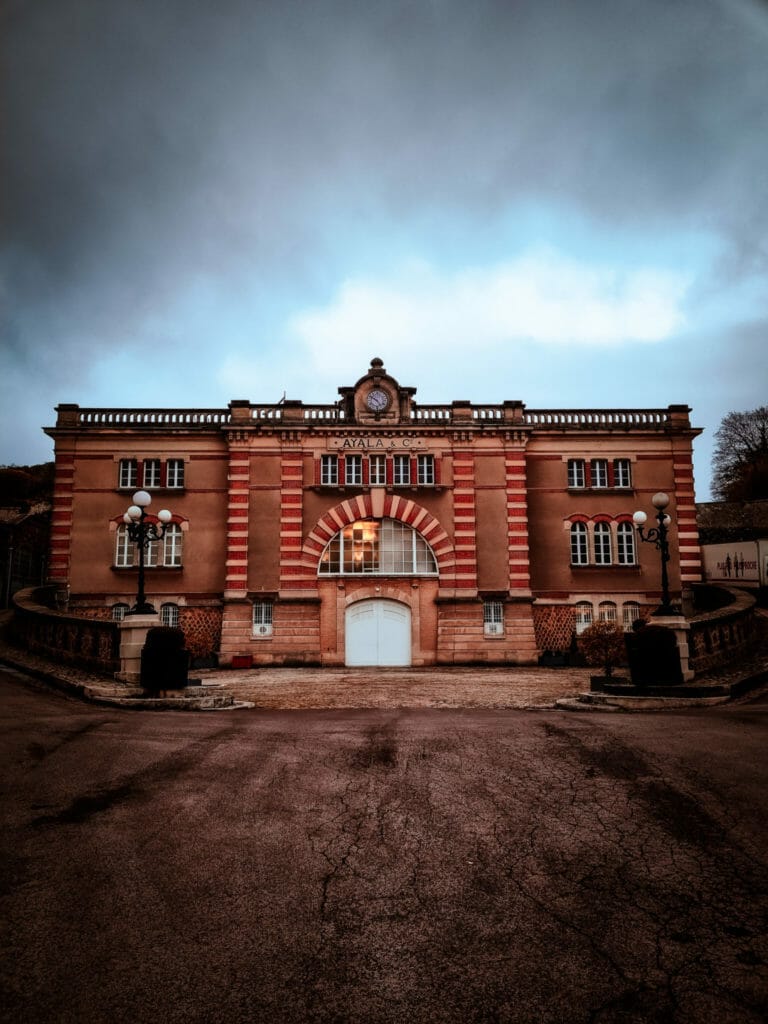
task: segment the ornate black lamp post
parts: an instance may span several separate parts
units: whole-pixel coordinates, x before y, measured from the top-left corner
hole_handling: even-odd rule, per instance
[[[133,504],[126,510],[123,519],[126,524],[129,539],[137,544],[139,561],[138,566],[138,588],[136,602],[128,614],[155,614],[155,607],[146,601],[144,586],[145,555],[151,543],[163,538],[167,524],[172,520],[172,513],[164,509],[157,514],[157,521],[148,522],[146,509],[151,503],[151,495],[143,489],[133,494]]]
[[[656,518],[658,526],[649,528],[646,532],[643,528],[648,518],[646,513],[642,511],[636,511],[633,515],[633,520],[641,541],[653,543],[660,552],[661,564],[662,603],[654,614],[659,615],[675,615],[679,611],[671,605],[670,600],[667,564],[670,559],[668,535],[668,529],[671,523],[671,518],[665,511],[671,498],[664,492],[658,492],[652,496],[652,503],[657,511]]]

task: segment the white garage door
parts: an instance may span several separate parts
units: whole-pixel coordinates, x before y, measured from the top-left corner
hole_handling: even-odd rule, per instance
[[[360,601],[347,608],[345,620],[346,643],[345,660],[347,666],[408,666],[411,662],[411,617],[409,608],[395,601],[380,599]]]

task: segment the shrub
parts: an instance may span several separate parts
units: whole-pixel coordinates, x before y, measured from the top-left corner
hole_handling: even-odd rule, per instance
[[[625,661],[626,653],[623,630],[615,623],[604,621],[596,621],[579,635],[579,647],[588,665],[597,666],[602,666],[604,676],[611,678],[613,667]]]

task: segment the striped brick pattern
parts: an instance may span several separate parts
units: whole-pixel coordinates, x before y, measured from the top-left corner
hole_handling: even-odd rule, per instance
[[[303,462],[301,453],[283,455],[281,466],[281,492],[280,559],[280,583],[281,591],[306,588],[305,571],[302,562],[302,544]]]
[[[249,456],[247,450],[234,449],[230,451],[228,474],[227,543],[225,591],[243,593],[247,592],[248,576],[248,532],[249,504]]]
[[[455,561],[454,550],[449,537],[437,519],[424,508],[412,500],[396,495],[387,495],[384,503],[383,516],[394,519],[412,526],[429,544],[437,561],[441,586],[455,586]],[[345,501],[326,512],[313,528],[303,546],[301,563],[302,575],[297,577],[303,587],[315,586],[320,556],[330,540],[347,525],[360,519],[373,518],[373,512],[371,495],[367,493]]]
[[[69,582],[74,480],[74,454],[66,452],[57,452],[55,460],[55,476],[50,537],[48,578],[51,583],[63,586]]]
[[[673,468],[676,505],[676,520],[678,539],[681,579],[682,585],[702,582],[702,566],[695,503],[692,451],[689,445],[686,451],[675,450]]]
[[[523,591],[529,593],[531,588],[528,524],[527,492],[526,485],[526,456],[523,450],[507,452],[505,460],[506,472],[509,573],[509,588],[511,593]]]
[[[455,586],[460,589],[477,590],[476,514],[474,458],[472,452],[455,452],[453,465],[454,483],[453,498],[454,502]]]

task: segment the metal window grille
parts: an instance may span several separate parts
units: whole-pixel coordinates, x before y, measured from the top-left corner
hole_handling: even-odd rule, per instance
[[[488,600],[483,602],[483,611],[484,633],[487,636],[495,636],[502,635],[504,631],[504,609],[503,602],[496,600]]]
[[[626,602],[623,606],[622,611],[623,625],[624,631],[631,631],[633,627],[634,622],[640,618],[640,606],[635,602]]]
[[[583,633],[588,627],[592,625],[593,617],[593,609],[591,603],[587,602],[578,602],[575,607],[575,631],[577,635]]]
[[[273,632],[273,605],[271,601],[255,601],[253,607],[253,635],[259,637],[264,637],[271,636]]]
[[[117,603],[112,606],[111,615],[113,621],[122,621],[129,610],[129,606],[124,603]]]
[[[601,602],[598,609],[599,619],[598,620],[615,624],[617,621],[617,607],[615,603],[611,602]]]
[[[178,627],[179,621],[179,607],[174,603],[163,603],[160,608],[160,617],[162,625],[170,627]]]

